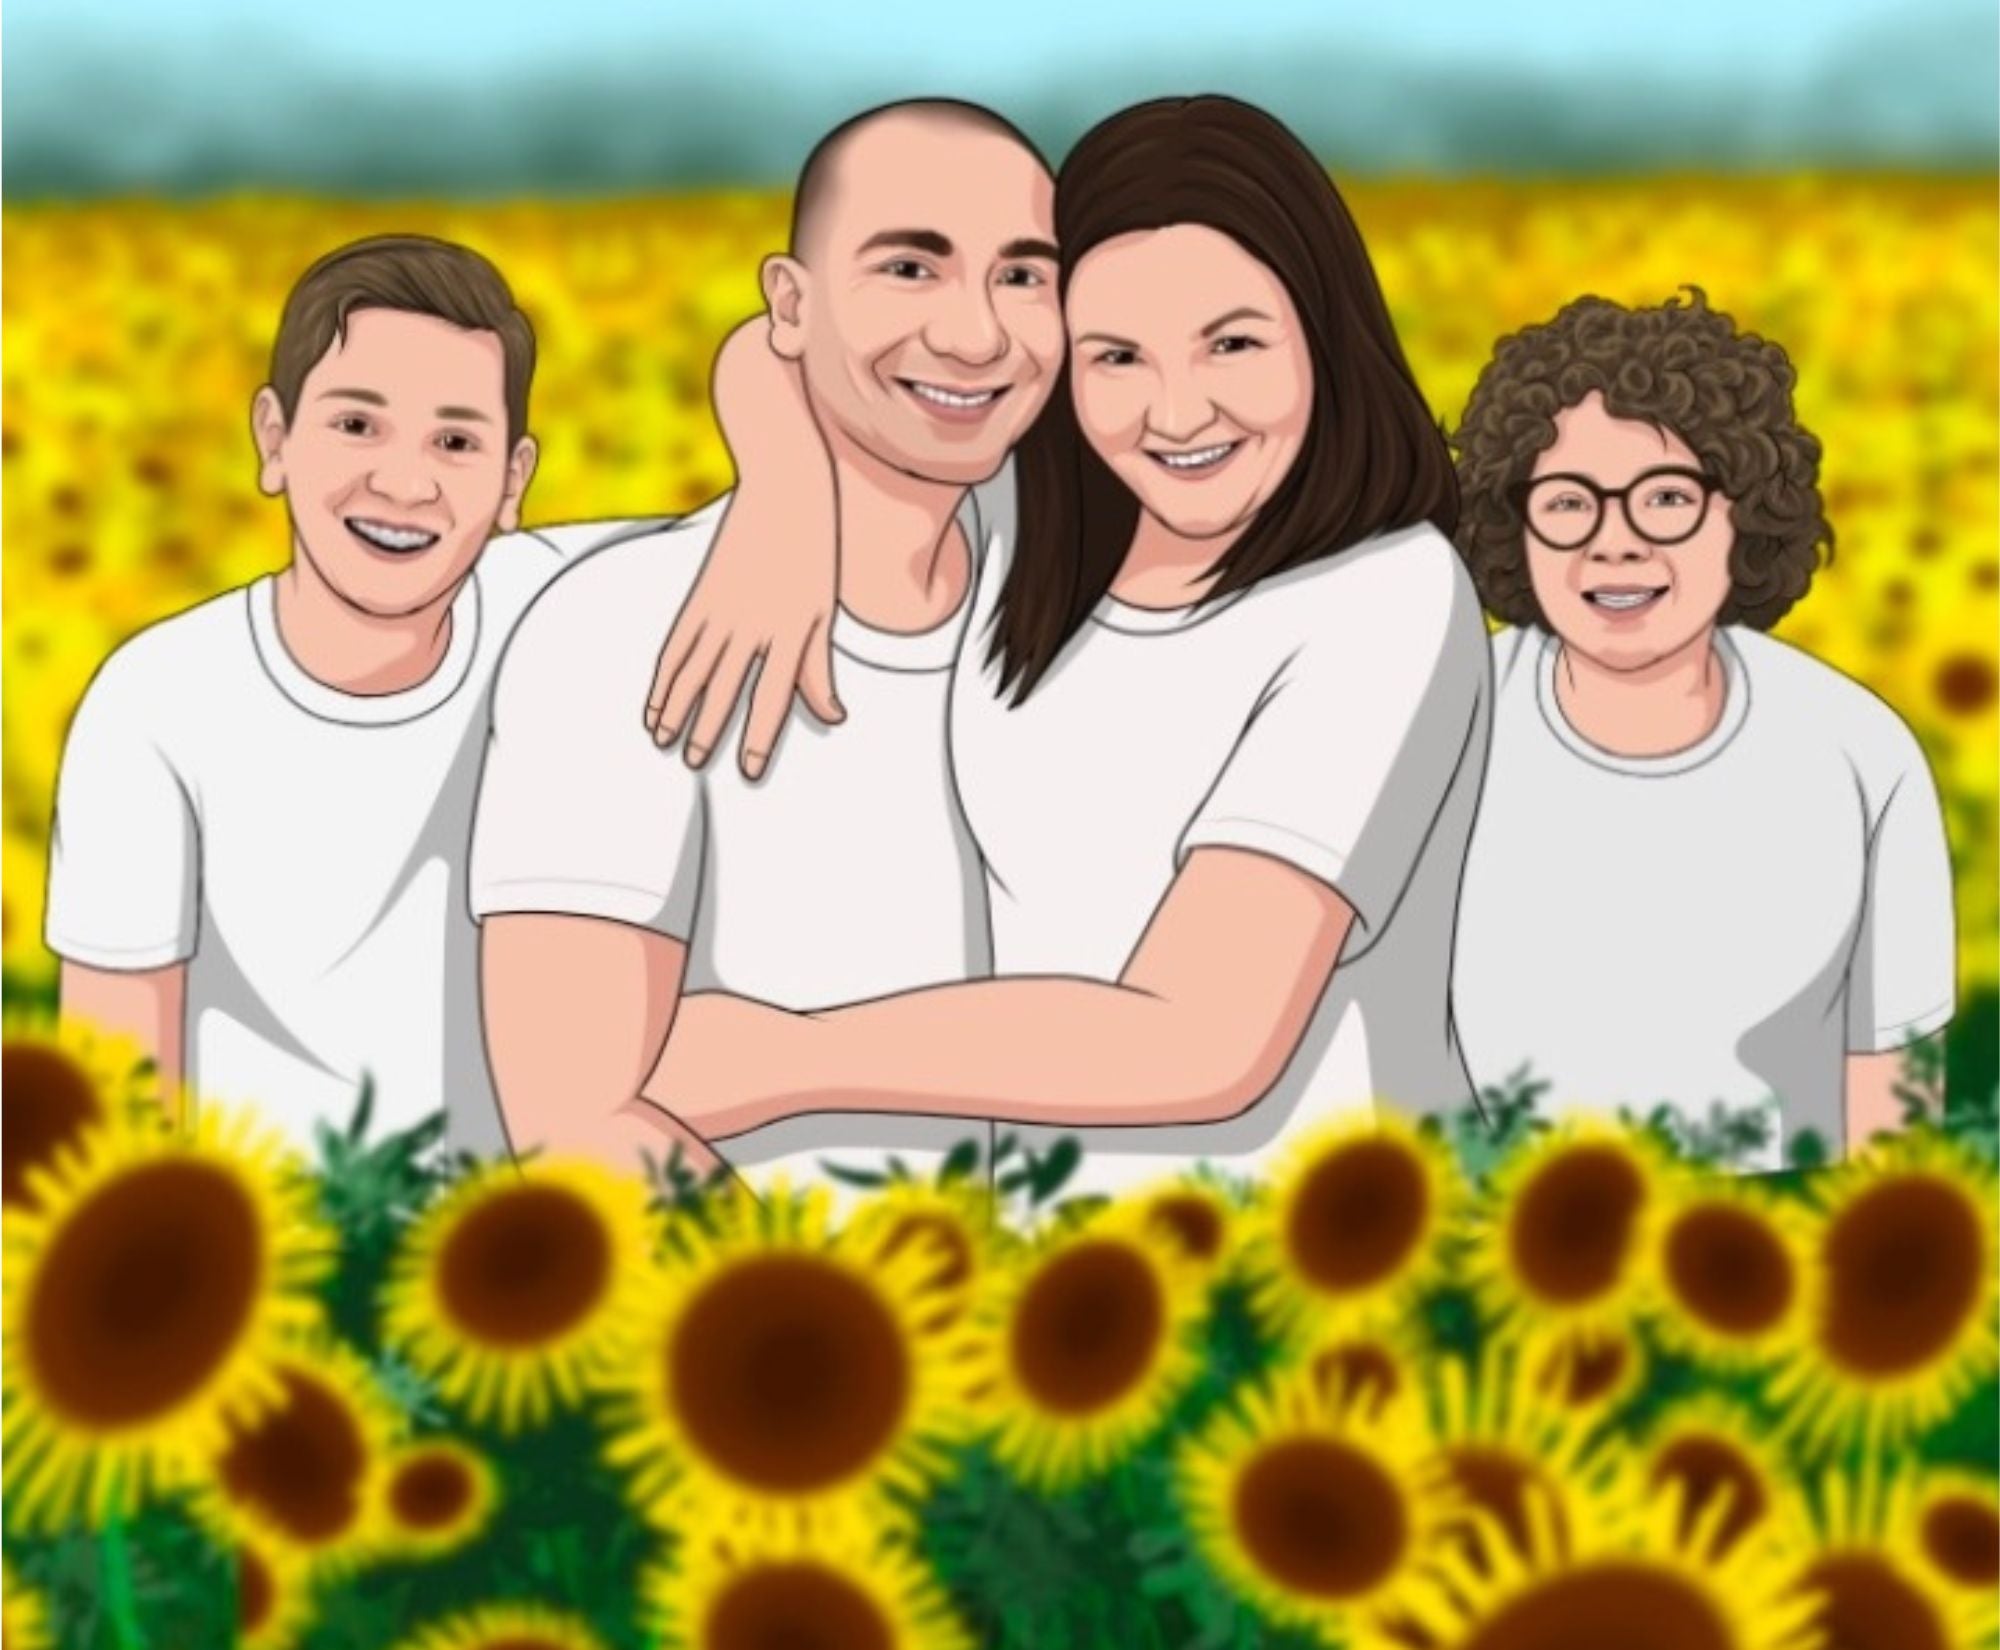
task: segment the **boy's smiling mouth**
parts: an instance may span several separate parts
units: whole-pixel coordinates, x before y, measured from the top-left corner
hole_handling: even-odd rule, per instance
[[[370,518],[351,516],[342,519],[348,530],[372,548],[394,554],[411,554],[427,549],[439,541],[439,534],[415,528],[401,526]]]

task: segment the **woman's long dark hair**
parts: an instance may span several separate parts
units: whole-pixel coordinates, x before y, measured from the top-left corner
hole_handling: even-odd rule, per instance
[[[1457,522],[1457,492],[1450,450],[1410,371],[1361,236],[1331,180],[1303,145],[1277,119],[1232,98],[1206,96],[1156,100],[1102,121],[1080,141],[1061,169],[1055,201],[1062,295],[1084,255],[1109,239],[1137,231],[1194,223],[1227,235],[1278,276],[1300,317],[1314,377],[1314,403],[1303,449],[1273,496],[1223,557],[1206,602],[1380,534],[1427,520],[1449,537]],[[999,603],[987,662],[1001,662],[1001,688],[1024,700],[1108,591],[1131,545],[1139,502],[1082,438],[1065,365],[1045,410],[1016,451],[1021,516],[1013,561]]]

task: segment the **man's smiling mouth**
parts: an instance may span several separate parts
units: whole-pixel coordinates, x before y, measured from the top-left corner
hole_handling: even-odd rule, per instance
[[[982,389],[957,390],[919,380],[898,377],[895,381],[932,413],[949,421],[970,422],[980,420],[1011,389],[1012,385],[1000,385]]]
[[[439,541],[439,534],[413,528],[402,527],[368,518],[348,517],[343,519],[348,530],[373,548],[396,554],[409,554],[427,549]]]

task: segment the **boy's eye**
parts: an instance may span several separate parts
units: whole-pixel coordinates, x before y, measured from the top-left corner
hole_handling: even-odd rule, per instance
[[[451,431],[440,435],[438,439],[439,445],[449,452],[456,454],[464,454],[479,451],[478,443],[475,438],[463,432]]]
[[[367,435],[372,427],[369,420],[363,415],[352,413],[338,415],[335,419],[333,427],[342,434],[356,436]]]

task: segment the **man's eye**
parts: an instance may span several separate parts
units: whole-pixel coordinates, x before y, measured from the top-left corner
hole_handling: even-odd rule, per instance
[[[1044,277],[1036,270],[1022,266],[1012,266],[1002,271],[999,280],[1002,285],[1026,288],[1040,287],[1046,284]]]
[[[1220,355],[1242,353],[1264,347],[1260,340],[1245,335],[1226,335],[1216,339],[1212,347],[1212,353]]]
[[[881,266],[883,271],[899,279],[914,280],[924,280],[933,278],[930,270],[918,261],[911,259],[893,259]]]

